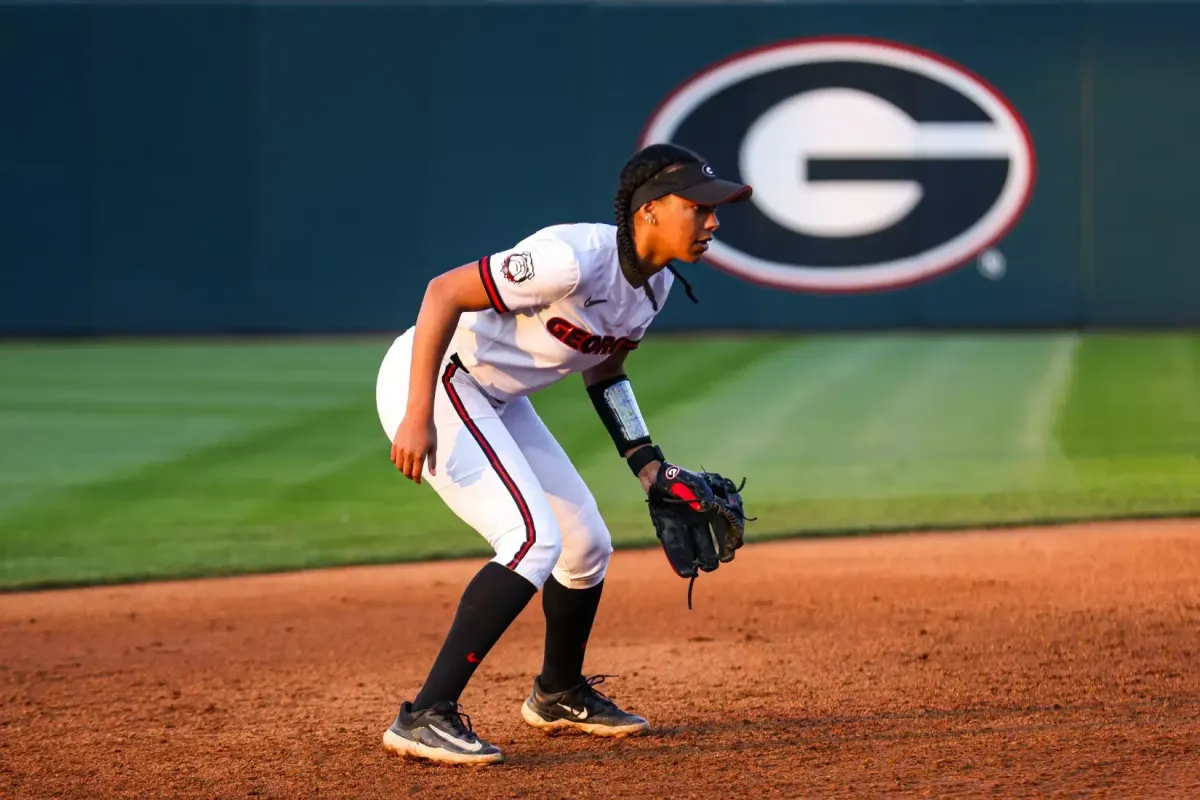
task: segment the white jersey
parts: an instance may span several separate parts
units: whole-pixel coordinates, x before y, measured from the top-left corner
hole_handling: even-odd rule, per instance
[[[450,346],[475,382],[494,399],[505,402],[531,394],[566,377],[597,365],[614,352],[635,349],[657,313],[643,289],[634,287],[624,278],[619,261],[615,225],[581,223],[550,226],[534,233],[513,247],[482,258],[478,265],[492,308],[462,315]],[[649,279],[661,309],[675,278],[666,268]]]

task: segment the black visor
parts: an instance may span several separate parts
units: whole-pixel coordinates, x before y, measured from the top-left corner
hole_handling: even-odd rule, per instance
[[[635,190],[631,204],[631,212],[645,203],[673,193],[701,205],[717,205],[740,202],[752,196],[752,186],[717,178],[711,166],[706,163],[686,163],[680,167],[660,173]]]

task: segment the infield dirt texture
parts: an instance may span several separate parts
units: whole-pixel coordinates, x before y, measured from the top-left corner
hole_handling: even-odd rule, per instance
[[[504,747],[509,762],[496,768],[435,767],[403,761],[382,751],[379,740],[400,699],[415,692],[437,648],[461,591],[480,560],[58,591],[0,596],[0,795],[9,798],[184,797],[525,798],[860,797],[1200,797],[1200,522],[1135,521],[1040,529],[755,543],[696,586],[696,610],[685,610],[686,582],[669,577],[657,551],[620,551],[615,555],[585,670],[615,674],[601,688],[654,723],[652,735],[614,742],[569,735],[550,739],[520,722],[518,708],[541,661],[541,606],[534,602],[484,663],[462,701],[477,731]]]
[[[1200,520],[1082,523],[1060,527],[830,539],[828,534],[1123,517],[1200,515],[1200,336],[1049,333],[1005,336],[663,337],[629,361],[641,405],[669,458],[747,480],[748,542],[733,562],[696,582],[694,611],[655,543],[638,483],[619,460],[576,379],[551,388],[534,404],[589,483],[619,547],[612,565],[584,670],[615,675],[599,687],[655,725],[652,735],[620,741],[544,736],[521,723],[518,710],[540,665],[544,627],[538,597],[484,662],[462,701],[477,731],[506,750],[508,764],[475,770],[405,763],[381,749],[380,734],[427,673],[466,583],[490,552],[432,493],[397,476],[374,407],[374,375],[387,342],[16,343],[0,347],[0,582],[0,736],[0,798],[512,798],[1014,797],[1199,798],[1200,786]],[[190,581],[169,579],[331,566],[336,569]],[[144,580],[162,583],[34,590]]]

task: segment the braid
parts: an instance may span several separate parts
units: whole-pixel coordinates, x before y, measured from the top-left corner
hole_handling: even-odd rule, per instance
[[[630,203],[637,184],[631,183],[622,180],[615,197],[614,208],[617,230],[618,257],[626,269],[633,273],[639,274],[637,253],[632,234],[632,214],[629,208]],[[648,280],[644,279],[644,285],[647,295],[656,311],[658,310],[657,302]]]
[[[634,209],[629,208],[633,195],[637,188],[661,171],[673,165],[686,162],[701,162],[699,156],[685,148],[670,144],[653,144],[641,150],[628,161],[622,171],[614,202],[614,213],[617,230],[618,255],[625,271],[642,278],[642,285],[654,309],[658,311],[658,303],[647,276],[641,274],[633,233],[632,221]],[[683,282],[689,297],[696,301],[690,286],[672,267],[671,272]]]

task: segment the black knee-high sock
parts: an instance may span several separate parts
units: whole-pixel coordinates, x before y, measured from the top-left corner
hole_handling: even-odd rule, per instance
[[[570,589],[563,586],[551,575],[543,587],[543,606],[546,622],[546,635],[543,667],[539,680],[544,690],[552,693],[566,690],[580,683],[586,646],[598,608],[604,582],[587,589]]]
[[[535,584],[497,562],[488,562],[466,587],[449,632],[426,680],[413,703],[413,710],[425,710],[440,702],[457,702],[478,665],[536,593]]]

